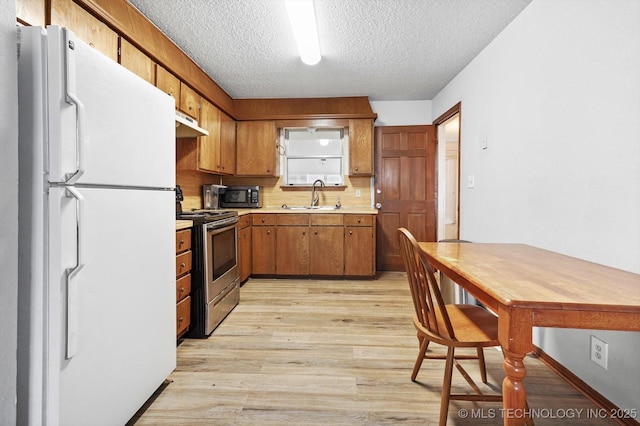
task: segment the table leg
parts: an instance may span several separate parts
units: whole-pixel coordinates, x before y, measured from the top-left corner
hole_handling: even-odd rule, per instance
[[[503,349],[505,356],[503,366],[506,376],[502,384],[503,406],[502,416],[503,416],[504,425],[524,425],[527,414],[526,390],[522,381],[526,374],[526,370],[523,361],[525,355],[512,353]]]
[[[526,309],[518,310],[519,309],[500,308],[499,313],[499,338],[504,354],[504,361],[503,366],[506,376],[502,384],[503,407],[502,415],[504,426],[524,425],[530,423],[528,416],[528,407],[526,399],[526,390],[523,382],[526,372],[523,360],[527,353],[532,350],[532,338],[531,311]]]

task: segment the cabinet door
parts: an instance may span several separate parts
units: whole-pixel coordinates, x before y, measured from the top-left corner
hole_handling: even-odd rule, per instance
[[[120,62],[123,66],[153,85],[155,85],[155,64],[151,59],[125,39],[121,39],[121,49]]]
[[[220,111],[212,104],[205,99],[201,99],[200,126],[209,132],[209,136],[199,136],[198,169],[215,173],[219,172],[221,168],[220,153]]]
[[[244,282],[252,273],[252,229],[249,227],[238,230],[238,252],[239,276],[240,282]]]
[[[254,226],[251,228],[252,238],[252,264],[253,274],[259,274],[272,275],[276,273],[276,241],[275,226]]]
[[[190,87],[185,84],[186,83],[180,82],[180,97],[179,108],[181,111],[197,120],[200,120],[199,113],[200,97],[197,92]]]
[[[271,121],[241,121],[237,123],[237,156],[236,175],[241,176],[276,176],[276,153],[277,131],[275,122]]]
[[[189,328],[190,324],[191,302],[191,298],[189,295],[185,298],[176,305],[176,337],[178,338],[182,336]]]
[[[349,175],[356,176],[369,176],[373,175],[374,168],[373,131],[373,120],[369,119],[351,119],[349,122]]]
[[[221,112],[220,117],[220,158],[221,164],[220,173],[232,175],[236,173],[236,122],[232,118]]]
[[[157,64],[156,69],[156,87],[175,98],[175,105],[177,109],[179,103],[180,97],[180,80],[161,66]]]
[[[276,263],[276,273],[279,275],[309,275],[309,226],[278,226],[276,243],[278,252]]]
[[[310,229],[309,250],[310,262],[309,271],[311,275],[342,275],[344,270],[344,228],[341,226],[312,226]]]
[[[69,28],[74,32],[77,37],[107,56],[116,62],[118,61],[118,35],[106,25],[95,18],[72,0],[51,0],[51,24]]]
[[[375,251],[373,227],[354,226],[344,228],[344,244],[345,256],[344,275],[369,276],[375,275],[375,267],[374,263],[375,255]]]

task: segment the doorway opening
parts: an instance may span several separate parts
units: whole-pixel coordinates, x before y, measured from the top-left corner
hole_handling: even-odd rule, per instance
[[[461,103],[458,103],[433,122],[437,129],[438,141],[438,175],[437,179],[438,191],[438,221],[437,240],[460,239],[460,116]]]

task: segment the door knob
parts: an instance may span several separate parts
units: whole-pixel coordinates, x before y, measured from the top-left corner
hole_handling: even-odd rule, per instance
[[[377,209],[381,209],[382,208],[382,204],[378,202],[378,203],[375,204],[375,206]]]

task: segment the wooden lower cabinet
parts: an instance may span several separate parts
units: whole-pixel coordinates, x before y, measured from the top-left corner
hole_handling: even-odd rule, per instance
[[[344,274],[344,261],[343,214],[314,214],[310,216],[310,223],[309,254],[310,258],[309,275],[315,275],[339,276]]]
[[[251,229],[252,239],[252,273],[258,275],[274,275],[276,272],[276,245],[275,218],[275,214],[252,214],[252,225]]]
[[[191,302],[190,292],[191,286],[191,274],[190,274],[192,263],[191,238],[191,229],[184,229],[176,232],[176,337],[179,338],[189,330],[190,324]]]
[[[374,215],[326,214],[252,214],[252,258],[253,274],[260,275],[293,276],[374,276],[376,272],[375,265],[375,219]]]
[[[238,260],[239,278],[241,283],[248,279],[252,272],[252,240],[251,215],[244,215],[239,218],[238,225]]]
[[[276,270],[277,275],[309,275],[309,226],[278,226],[276,230],[276,245],[277,249]]]
[[[344,271],[344,244],[343,235],[344,231],[343,227],[331,226],[312,226],[309,241],[309,254],[310,258],[309,275],[326,275],[330,276],[343,275]]]
[[[355,276],[372,276],[376,274],[375,262],[376,250],[375,243],[376,239],[375,230],[375,215],[345,215],[344,240],[344,257],[345,261],[344,270],[344,275]]]

